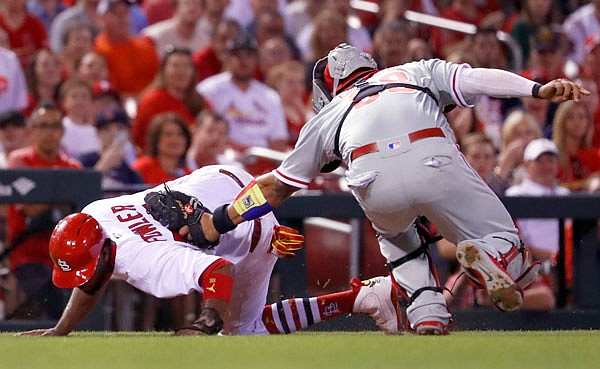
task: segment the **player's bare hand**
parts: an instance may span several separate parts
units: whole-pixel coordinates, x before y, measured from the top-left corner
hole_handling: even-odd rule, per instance
[[[556,79],[545,84],[539,89],[538,94],[540,98],[548,100],[552,102],[560,103],[569,100],[573,100],[578,103],[583,96],[589,96],[591,93],[581,85],[564,78]]]
[[[51,328],[49,329],[40,329],[22,332],[15,334],[17,336],[62,336],[55,329]]]

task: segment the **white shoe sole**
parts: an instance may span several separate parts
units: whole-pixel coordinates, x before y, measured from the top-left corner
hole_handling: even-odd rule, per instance
[[[519,309],[522,305],[523,301],[522,292],[520,288],[513,280],[507,272],[493,261],[491,257],[481,250],[475,245],[467,241],[464,241],[458,244],[456,253],[459,263],[472,275],[477,278],[480,284],[484,286],[488,293],[491,301],[499,310],[506,311],[514,311]]]

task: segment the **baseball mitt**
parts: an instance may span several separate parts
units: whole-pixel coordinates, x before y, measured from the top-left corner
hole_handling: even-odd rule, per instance
[[[157,192],[153,191],[146,194],[144,201],[150,214],[159,222],[171,231],[178,232],[183,226],[189,226],[188,241],[189,243],[202,249],[210,249],[216,246],[218,242],[210,242],[206,239],[200,224],[200,219],[205,212],[211,213],[211,211],[207,208],[196,198],[179,191],[172,191],[165,185],[165,190]]]

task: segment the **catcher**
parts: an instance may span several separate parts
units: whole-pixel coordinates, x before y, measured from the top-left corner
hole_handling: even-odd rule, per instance
[[[492,303],[501,311],[514,311],[522,306],[522,290],[537,274],[540,265],[530,263],[513,221],[501,202],[466,162],[457,149],[454,135],[443,113],[454,106],[472,107],[479,96],[514,97],[530,96],[555,102],[570,100],[578,101],[591,93],[579,85],[565,79],[558,79],[542,85],[502,70],[478,68],[433,59],[410,63],[380,70],[372,57],[350,45],[341,44],[316,63],[313,72],[313,107],[317,113],[302,129],[297,145],[277,169],[256,179],[243,189],[230,205],[215,209],[213,216],[205,213],[200,222],[208,240],[217,240],[239,225],[268,213],[299,189],[305,188],[320,171],[333,168],[342,161],[349,167],[346,173],[347,184],[377,232],[381,253],[388,261],[388,267],[410,305],[406,309],[408,324],[418,334],[445,334],[451,318],[430,257],[422,246],[413,223],[416,216],[425,216],[436,225],[442,236],[457,245],[457,258],[473,282],[487,291]]]
[[[248,173],[236,167],[224,166],[208,166],[166,184],[140,193],[95,201],[78,213],[67,216],[56,226],[50,241],[50,254],[54,263],[53,282],[57,287],[74,288],[67,306],[54,328],[23,332],[19,335],[68,335],[89,313],[102,295],[111,276],[118,278],[143,291],[159,298],[168,298],[196,291],[203,292],[203,307],[198,318],[192,325],[175,330],[175,335],[253,334],[290,333],[322,320],[349,313],[368,313],[385,333],[397,333],[399,328],[398,294],[389,277],[372,279],[363,283],[355,279],[351,281],[351,289],[340,293],[309,298],[288,300],[265,306],[271,272],[278,258],[291,257],[302,246],[303,238],[296,230],[279,225],[273,214],[267,214],[242,225],[213,243],[205,240],[198,221],[203,214],[232,201],[235,195],[253,179]]]

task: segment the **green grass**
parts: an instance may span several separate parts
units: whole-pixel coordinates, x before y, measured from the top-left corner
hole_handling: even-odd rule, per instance
[[[449,336],[439,337],[420,337],[407,334],[400,336],[385,336],[377,332],[359,333],[337,332],[320,333],[310,332],[285,336],[233,337],[172,337],[165,333],[76,333],[68,337],[16,337],[7,333],[0,334],[0,369],[14,369],[91,369],[95,368],[110,369],[131,368],[158,369],[213,368],[276,369],[303,368],[309,369],[384,368],[407,369],[436,368],[485,369],[491,368],[530,369],[549,369],[600,368],[600,331],[505,332],[456,332]]]

